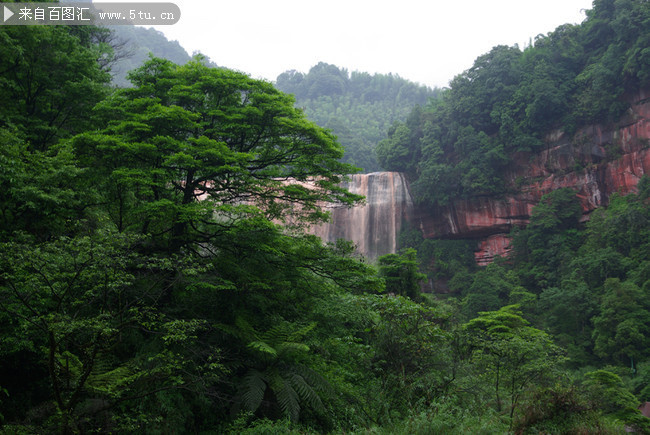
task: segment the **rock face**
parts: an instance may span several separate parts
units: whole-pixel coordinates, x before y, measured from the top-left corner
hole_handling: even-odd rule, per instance
[[[506,255],[509,249],[507,234],[514,225],[524,226],[530,217],[533,206],[538,203],[542,195],[559,188],[567,187],[575,190],[581,202],[584,220],[596,208],[607,204],[611,194],[617,192],[624,194],[634,191],[641,176],[650,172],[650,92],[637,94],[632,100],[632,106],[625,117],[616,125],[609,128],[594,126],[583,129],[571,137],[559,131],[547,137],[545,150],[536,154],[524,153],[516,154],[505,175],[508,190],[514,192],[500,197],[489,196],[455,200],[448,206],[426,211],[421,210],[409,218],[413,224],[421,229],[425,238],[474,238],[479,240],[479,245],[475,254],[478,264],[490,263],[495,255]]]
[[[396,252],[397,246],[397,238],[401,228],[407,217],[413,214],[413,205],[407,184],[402,174],[394,172],[379,172],[367,174],[356,174],[351,176],[351,181],[344,186],[353,193],[366,196],[365,204],[351,208],[339,207],[330,210],[332,217],[331,222],[312,228],[311,232],[319,236],[325,241],[332,242],[340,238],[353,241],[360,253],[373,260],[384,254]]]
[[[398,234],[404,221],[421,230],[425,238],[457,238],[478,240],[475,255],[478,265],[489,264],[498,255],[507,255],[510,248],[508,234],[513,227],[527,224],[533,208],[545,193],[565,187],[575,190],[581,202],[584,220],[588,219],[590,211],[608,204],[609,198],[615,192],[625,194],[635,191],[639,179],[650,172],[650,91],[632,97],[632,106],[624,118],[616,125],[609,127],[593,126],[582,129],[572,136],[559,131],[547,136],[546,149],[537,153],[517,153],[504,174],[509,194],[455,200],[448,206],[425,210],[413,207],[407,184],[400,173],[388,172],[354,175],[347,188],[353,192],[366,196],[366,206],[332,209],[332,222],[311,230],[328,242],[341,238],[352,240],[360,252],[373,259],[396,250]]]

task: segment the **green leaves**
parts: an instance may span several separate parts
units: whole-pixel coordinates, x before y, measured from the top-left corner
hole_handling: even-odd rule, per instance
[[[135,230],[141,225],[145,232],[154,235],[160,245],[176,250],[213,238],[218,218],[208,214],[206,208],[193,206],[199,200],[212,200],[217,206],[242,202],[261,208],[269,219],[282,220],[289,209],[301,209],[292,217],[298,220],[324,219],[318,201],[351,203],[360,199],[337,186],[342,176],[354,169],[338,162],[342,151],[332,135],[306,120],[301,112],[293,108],[292,98],[277,91],[271,85],[228,70],[209,68],[197,61],[180,67],[165,61],[153,59],[132,75],[136,88],[123,90],[98,107],[98,113],[107,120],[108,127],[98,134],[87,134],[76,137],[73,142],[82,160],[95,170],[106,174],[108,198],[118,212],[111,215],[119,229]],[[301,182],[316,181],[306,187]]]
[[[260,335],[248,322],[239,316],[236,321],[236,327],[221,325],[221,328],[242,339],[247,349],[251,350],[254,358],[250,363],[238,387],[238,405],[252,412],[257,412],[261,406],[263,398],[272,394],[282,414],[292,420],[298,420],[302,404],[322,413],[324,409],[319,393],[328,389],[327,381],[302,362],[304,357],[310,350],[309,346],[301,342],[307,334],[315,328],[316,324],[312,323],[301,327],[285,322],[279,323]]]
[[[420,283],[426,276],[418,272],[418,265],[416,257],[417,253],[415,249],[409,248],[398,254],[388,254],[383,256],[378,259],[379,271],[380,276],[385,280],[387,292],[402,296],[406,296],[414,300],[419,299],[420,287]]]
[[[647,338],[650,333],[650,306],[647,302],[647,293],[638,288],[634,283],[628,281],[622,282],[614,277],[605,281],[603,289],[604,293],[600,304],[600,312],[593,320],[594,328],[593,333],[594,345],[594,352],[603,359],[615,361],[625,364],[630,360],[639,360],[649,355],[646,351],[649,343]]]
[[[30,149],[43,151],[55,144],[58,140],[80,132],[90,126],[88,114],[92,107],[106,95],[109,88],[105,86],[111,78],[106,71],[102,71],[97,63],[97,47],[86,40],[83,45],[71,29],[63,26],[47,27],[3,27],[0,32],[0,82],[5,90],[0,97],[0,119],[3,125],[12,125],[20,131],[19,135],[29,143]],[[101,30],[94,28],[91,32]]]
[[[650,10],[645,2],[621,0],[614,2],[597,2],[582,25],[563,25],[546,35],[539,35],[531,45],[522,50],[517,46],[499,46],[478,57],[472,67],[455,77],[444,91],[423,110],[415,107],[408,118],[416,122],[395,124],[376,148],[379,161],[385,170],[407,171],[412,181],[415,202],[428,206],[445,206],[453,198],[505,193],[521,186],[509,185],[503,174],[510,157],[516,151],[533,152],[541,151],[546,135],[559,129],[570,135],[581,127],[597,123],[617,123],[630,104],[630,96],[647,87],[650,76],[649,38]]]
[[[470,343],[473,347],[472,360],[478,369],[477,375],[493,385],[494,396],[497,412],[502,410],[504,396],[508,398],[510,419],[512,420],[519,401],[526,390],[552,379],[555,372],[563,360],[560,349],[554,344],[550,336],[544,332],[528,325],[527,321],[522,318],[517,306],[504,306],[497,311],[481,312],[478,317],[464,325]]]
[[[332,130],[345,149],[343,161],[361,167],[367,172],[379,171],[380,165],[385,169],[400,166],[404,163],[383,155],[375,156],[375,151],[381,154],[378,144],[386,137],[386,132],[394,122],[405,120],[413,106],[426,104],[428,98],[438,92],[410,82],[397,76],[356,72],[349,72],[321,62],[310,70],[307,75],[293,71],[288,71],[278,76],[276,86],[284,92],[295,94],[297,106],[303,107],[307,117],[321,126]],[[399,152],[409,152],[403,148]]]

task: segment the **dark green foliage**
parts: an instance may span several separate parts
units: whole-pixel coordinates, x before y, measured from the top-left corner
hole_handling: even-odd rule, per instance
[[[540,388],[524,399],[513,426],[513,430],[517,433],[533,434],[538,433],[608,433],[599,417],[597,405],[589,400],[576,386],[557,385],[550,387]]]
[[[540,289],[545,287],[559,285],[561,274],[569,272],[569,261],[580,244],[580,235],[578,231],[579,218],[582,214],[580,205],[574,191],[568,188],[556,190],[542,197],[539,204],[533,208],[529,224],[525,229],[514,232],[513,246],[515,251],[515,261],[518,265],[524,280],[524,284],[531,289]]]
[[[254,413],[258,411],[261,415],[275,416],[273,407],[279,408],[280,414],[291,420],[298,420],[302,406],[308,406],[321,413],[325,411],[320,395],[332,388],[323,377],[300,362],[304,355],[311,349],[301,341],[316,326],[315,322],[301,328],[287,323],[278,324],[262,334],[258,333],[243,318],[237,318],[234,329],[224,325],[224,329],[229,330],[240,339],[249,352],[249,357],[245,361],[248,370],[239,382],[239,387],[235,405],[237,410],[242,408]],[[261,408],[264,400],[264,409]]]
[[[410,118],[420,121],[398,124],[388,132],[388,138],[377,147],[378,160],[383,169],[407,172],[413,181],[413,192],[416,202],[426,205],[445,205],[452,198],[504,193],[514,187],[505,185],[502,171],[514,151],[533,152],[541,150],[547,135],[557,128],[570,134],[580,127],[591,124],[617,122],[628,107],[629,96],[649,85],[650,69],[648,44],[650,36],[650,8],[645,1],[620,0],[609,2],[596,2],[581,25],[563,25],[547,35],[539,35],[531,46],[522,51],[517,47],[498,46],[476,59],[473,66],[452,80],[449,87],[423,109],[414,109]]]
[[[0,127],[15,131],[34,150],[45,150],[60,139],[83,131],[91,126],[87,114],[107,93],[104,84],[110,80],[110,75],[99,67],[97,59],[110,54],[110,48],[92,42],[103,31],[91,27],[85,34],[63,26],[41,26],[34,28],[23,26],[5,26],[0,31],[0,81],[3,91],[0,95]]]
[[[526,287],[539,291],[540,311],[545,323],[567,349],[575,364],[584,364],[597,358],[607,362],[631,366],[647,358],[645,338],[650,323],[648,301],[648,255],[650,244],[648,228],[644,223],[648,221],[648,208],[642,196],[633,194],[623,197],[614,195],[608,208],[595,211],[582,233],[575,225],[576,220],[569,195],[562,194],[556,197],[568,201],[559,209],[548,201],[540,208],[536,208],[530,225],[515,236],[515,266]]]
[[[414,300],[418,299],[420,288],[420,283],[426,276],[418,272],[418,264],[416,260],[416,250],[409,248],[398,254],[389,254],[382,256],[378,259],[379,273],[386,283],[386,291],[401,296],[406,296]]]
[[[117,405],[164,391],[188,388],[200,377],[203,387],[208,387],[219,375],[221,368],[216,358],[209,364],[188,356],[182,359],[177,351],[193,349],[198,335],[206,326],[201,320],[174,319],[162,312],[156,302],[166,295],[165,277],[172,269],[171,262],[160,262],[135,253],[137,238],[99,231],[91,236],[55,239],[44,243],[35,243],[29,239],[0,245],[0,260],[3,272],[0,290],[2,314],[11,316],[3,318],[4,337],[3,354],[12,362],[17,354],[37,362],[35,374],[47,374],[47,378],[36,378],[34,382],[46,384],[51,406],[57,411],[55,419],[36,423],[58,426],[62,432],[89,431],[101,425],[102,418],[113,419],[117,428],[121,427],[121,418],[131,415],[130,411],[122,413],[116,410]],[[138,424],[160,415],[149,411],[147,417]],[[148,276],[145,271],[154,269],[157,276]],[[6,371],[12,368],[3,364],[0,370]]]
[[[0,175],[0,235],[4,238],[16,231],[24,231],[42,240],[66,234],[80,225],[87,216],[84,210],[84,201],[91,200],[94,194],[82,181],[84,170],[78,167],[69,148],[64,146],[54,147],[48,151],[30,151],[27,143],[19,137],[19,132],[0,128],[0,140],[3,145],[0,149],[0,164],[5,168]]]
[[[525,300],[532,299],[534,302],[534,295],[530,295],[525,288],[521,286],[517,275],[501,266],[493,263],[473,274],[470,281],[466,283],[467,287],[462,290],[463,300],[463,310],[468,319],[472,318],[483,311],[491,311],[496,310],[508,303],[522,302],[521,298],[526,296]]]
[[[549,193],[535,208],[529,226],[514,233],[514,255],[483,268],[475,266],[471,240],[423,240],[419,232],[406,229],[400,237],[402,252],[381,258],[378,269],[357,259],[351,243],[326,244],[302,231],[302,225],[323,219],[322,203],[351,204],[360,199],[337,186],[352,168],[339,161],[343,150],[331,133],[308,121],[289,96],[243,74],[208,67],[202,57],[181,66],[154,57],[131,75],[134,87],[112,92],[105,86],[106,34],[93,28],[47,30],[26,28],[0,32],[18,54],[16,70],[0,70],[0,76],[12,93],[28,82],[25,67],[34,67],[34,81],[48,97],[27,120],[25,95],[3,100],[0,136],[0,427],[2,433],[620,433],[625,425],[647,432],[648,421],[635,410],[639,400],[649,400],[650,246],[649,178],[641,178],[637,194],[610,197],[610,207],[594,212],[585,225],[574,192],[564,189]],[[475,67],[456,79],[453,89],[393,127],[379,154],[417,177],[414,188],[426,201],[442,203],[462,195],[500,191],[499,170],[513,149],[539,147],[542,129],[583,120],[573,104],[611,100],[586,84],[608,79],[595,67],[582,84],[570,79],[585,65],[627,59],[625,88],[643,77],[644,5],[620,0],[598,1],[585,26],[563,26],[525,51],[501,46],[477,60]],[[382,76],[351,74],[322,63],[311,77],[288,75],[285,82],[297,88],[303,81],[313,100],[343,98],[354,90],[370,105],[396,86],[406,100],[417,97],[420,89]],[[52,63],[53,73],[67,79],[60,90],[37,55],[47,44],[58,57],[69,51],[71,62]],[[637,64],[626,50],[602,47],[612,35],[635,43]],[[444,295],[420,294],[421,268]],[[60,124],[51,116],[56,105],[72,116]],[[67,104],[62,89],[79,99],[79,106]]]
[[[650,332],[650,295],[631,282],[621,282],[616,278],[609,278],[604,283],[602,296],[600,302],[600,311],[593,319],[593,325],[594,353],[604,359],[625,364],[629,362],[638,361],[648,357],[648,336]]]
[[[476,261],[473,253],[476,243],[472,240],[457,240],[423,239],[421,231],[405,225],[399,236],[399,246],[403,249],[410,248],[415,249],[420,269],[429,279],[434,291],[444,293],[448,291],[459,294],[469,286],[471,281],[470,275],[476,268]]]

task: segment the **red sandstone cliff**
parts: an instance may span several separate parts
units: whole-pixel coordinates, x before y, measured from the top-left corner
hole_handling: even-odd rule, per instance
[[[650,91],[640,93],[632,99],[632,106],[624,118],[612,127],[592,126],[583,129],[571,137],[559,131],[548,136],[545,150],[537,154],[521,153],[515,155],[506,175],[508,189],[514,193],[496,197],[481,197],[455,200],[450,206],[438,208],[432,212],[420,212],[411,217],[411,223],[419,227],[426,238],[476,238],[481,240],[475,254],[478,264],[487,264],[497,255],[507,254],[508,242],[507,234],[513,226],[526,224],[533,208],[544,194],[564,186],[574,189],[581,201],[585,220],[594,208],[607,204],[611,194],[617,192],[624,194],[634,191],[641,176],[650,172]]]

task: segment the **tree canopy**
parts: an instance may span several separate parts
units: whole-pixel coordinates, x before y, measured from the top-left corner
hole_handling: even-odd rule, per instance
[[[426,104],[427,100],[438,92],[391,74],[372,74],[355,71],[351,72],[330,64],[321,62],[311,68],[307,74],[292,70],[284,72],[277,77],[276,86],[281,90],[295,95],[297,106],[303,108],[307,117],[323,127],[330,129],[338,138],[345,150],[343,161],[362,168],[366,172],[373,172],[379,170],[375,149],[377,145],[386,136],[386,132],[393,122],[404,120],[414,106]]]
[[[211,66],[200,56],[181,66],[153,57],[129,75],[132,87],[118,90],[107,84],[112,55],[106,32],[96,27],[0,27],[0,82],[4,85],[0,110],[0,433],[620,433],[628,428],[647,433],[648,421],[635,407],[650,398],[650,355],[646,338],[650,329],[650,178],[641,177],[636,194],[611,196],[608,207],[594,211],[587,223],[580,222],[580,208],[574,192],[566,188],[549,193],[534,207],[529,226],[513,231],[513,255],[480,268],[475,264],[472,240],[423,240],[418,228],[405,228],[399,239],[403,251],[382,257],[376,267],[360,257],[348,241],[325,244],[301,227],[327,217],[321,205],[347,206],[362,199],[339,186],[353,168],[340,160],[344,150],[332,132],[310,121],[291,96],[247,75]],[[415,177],[420,198],[434,204],[479,192],[498,192],[499,170],[514,146],[535,147],[544,130],[565,122],[614,116],[619,111],[608,92],[621,86],[628,92],[643,83],[647,2],[597,1],[583,26],[564,26],[526,50],[500,46],[483,56],[440,97],[391,127],[377,154]],[[419,89],[389,77],[351,73],[323,64],[309,77],[284,77],[314,98],[345,98],[354,82],[366,102],[381,101],[381,86],[407,94]],[[423,271],[441,293],[422,293]],[[579,69],[582,78],[566,81]]]
[[[527,47],[496,46],[489,52],[478,57],[471,68],[456,76],[445,90],[422,109],[413,109],[406,122],[398,122],[388,131],[388,137],[377,145],[378,160],[382,169],[408,172],[411,179],[416,202],[429,205],[447,204],[451,198],[503,193],[511,187],[504,184],[503,171],[514,152],[536,152],[543,148],[547,134],[558,128],[571,135],[580,127],[592,124],[617,122],[628,107],[628,96],[650,86],[650,64],[648,58],[650,11],[647,2],[620,0],[597,0],[582,24],[561,26],[546,35],[539,35]]]

